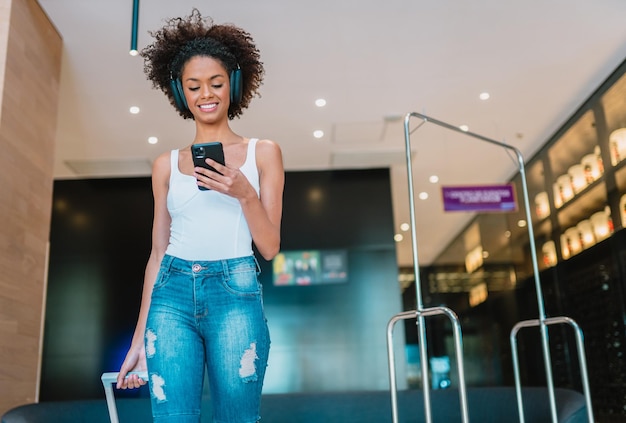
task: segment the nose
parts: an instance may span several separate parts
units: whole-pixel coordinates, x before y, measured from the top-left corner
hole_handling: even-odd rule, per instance
[[[201,89],[201,98],[210,98],[212,95],[213,93],[210,84],[202,84]]]

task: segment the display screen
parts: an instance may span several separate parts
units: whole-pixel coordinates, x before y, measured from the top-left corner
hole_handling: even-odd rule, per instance
[[[302,250],[300,251],[284,251],[279,253],[273,260],[273,281],[275,286],[304,286],[308,285],[342,283],[348,281],[348,271],[347,254],[346,250]]]

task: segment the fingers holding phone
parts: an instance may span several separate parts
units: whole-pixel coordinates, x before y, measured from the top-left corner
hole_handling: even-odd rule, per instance
[[[225,164],[223,148],[221,142],[212,142],[210,143],[193,144],[191,147],[192,156],[195,168],[199,168],[206,169],[212,172],[215,172],[221,175],[222,173],[206,161],[210,159],[223,167]],[[212,179],[209,172],[196,172],[197,175],[201,175],[209,179]],[[207,186],[198,185],[199,190],[210,190]],[[197,176],[198,182],[206,182]]]
[[[217,142],[212,143],[196,144],[192,144],[192,153],[195,169],[196,178],[198,182],[198,188],[203,191],[214,189],[216,191],[230,196],[236,198],[243,198],[247,196],[256,196],[256,192],[243,173],[238,169],[229,168],[225,166],[223,147],[221,143]]]

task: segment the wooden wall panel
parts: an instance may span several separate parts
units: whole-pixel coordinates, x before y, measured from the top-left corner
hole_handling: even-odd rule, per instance
[[[7,52],[8,35],[9,29],[10,13],[12,0],[0,0],[0,52]],[[2,53],[0,55],[0,81],[4,81],[4,70],[6,66],[6,54]],[[1,109],[3,90],[3,84],[0,83],[0,112],[1,114]]]
[[[47,247],[49,236],[53,179],[53,165],[62,47],[62,39],[35,0],[0,0],[0,46],[6,41],[6,55],[0,58],[1,93],[0,126],[0,415],[16,405],[38,401],[38,395],[43,307],[46,287]]]

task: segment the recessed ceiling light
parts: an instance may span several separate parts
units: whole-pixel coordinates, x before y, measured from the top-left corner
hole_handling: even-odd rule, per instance
[[[138,114],[140,112],[140,108],[136,106],[132,106],[129,108],[129,112],[132,114]]]
[[[487,92],[482,92],[479,96],[480,99],[483,100],[488,100],[490,98],[490,94]]]
[[[313,136],[318,139],[323,137],[324,136],[324,132],[321,130],[317,130],[313,132]]]
[[[439,177],[436,175],[432,175],[429,177],[429,181],[434,184],[438,182],[439,181]]]
[[[405,232],[409,230],[410,226],[408,223],[403,223],[400,225],[400,229]]]
[[[318,107],[324,107],[326,104],[326,100],[322,98],[315,100],[315,105]]]
[[[403,235],[401,234],[395,234],[394,237],[394,241],[399,242],[401,242],[403,239]]]
[[[148,138],[148,142],[151,144],[157,144],[158,142],[158,138],[155,136],[151,136]]]
[[[519,226],[521,228],[526,227],[527,223],[525,220],[522,219],[517,222],[518,228]]]
[[[466,125],[460,125],[459,128],[460,129],[465,132],[469,131],[469,127]]]
[[[418,196],[420,200],[425,200],[429,198],[429,194],[426,192],[420,192]]]

